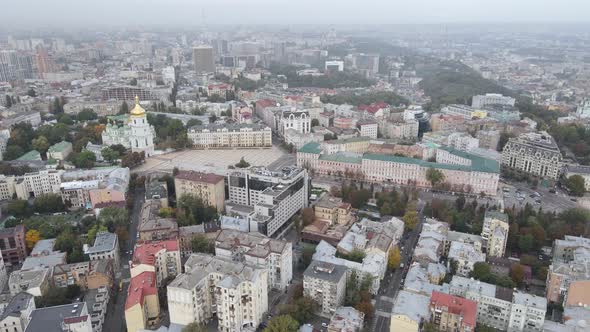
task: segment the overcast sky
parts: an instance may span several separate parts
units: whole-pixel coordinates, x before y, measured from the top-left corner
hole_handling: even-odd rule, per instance
[[[202,12],[204,12],[208,24],[263,24],[267,23],[306,24],[384,24],[407,23],[484,23],[507,22],[562,22],[583,23],[590,22],[590,0],[353,0],[172,0],[1,0],[0,21],[5,24],[34,25],[128,25],[148,24],[152,23],[178,26],[185,25],[200,25],[202,21]]]

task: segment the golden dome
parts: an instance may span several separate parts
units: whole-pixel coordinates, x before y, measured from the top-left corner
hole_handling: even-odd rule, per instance
[[[135,98],[135,107],[131,110],[130,114],[133,116],[141,116],[145,114],[145,109],[142,108],[139,103],[139,99],[137,95]]]

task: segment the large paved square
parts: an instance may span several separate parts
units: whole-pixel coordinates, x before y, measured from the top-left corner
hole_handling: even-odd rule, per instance
[[[273,146],[272,148],[262,149],[239,149],[217,150],[186,150],[158,155],[148,158],[144,164],[133,170],[133,172],[169,171],[176,167],[183,170],[192,170],[204,172],[212,172],[220,174],[224,174],[230,165],[238,163],[242,157],[249,163],[254,166],[267,166],[287,155],[280,148]]]

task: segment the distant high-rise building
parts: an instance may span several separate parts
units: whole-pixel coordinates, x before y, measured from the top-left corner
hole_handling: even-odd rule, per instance
[[[36,61],[37,70],[39,78],[44,78],[46,73],[55,72],[56,68],[56,65],[49,55],[47,51],[44,47],[40,46],[38,48],[37,46]]]
[[[8,81],[29,79],[36,78],[34,71],[34,62],[33,57],[29,54],[27,54],[13,50],[4,50],[0,52],[0,81]]]
[[[221,39],[217,39],[213,41],[213,48],[215,57],[218,58],[223,55],[227,54],[229,50],[228,45],[228,41],[226,40]]]
[[[197,73],[211,73],[215,71],[214,54],[213,47],[204,45],[196,47],[193,48],[193,58],[194,68]]]

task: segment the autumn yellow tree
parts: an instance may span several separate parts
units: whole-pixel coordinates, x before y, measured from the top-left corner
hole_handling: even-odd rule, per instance
[[[40,232],[34,229],[30,229],[32,230],[27,231],[25,237],[26,245],[28,249],[32,249],[35,245],[41,238]]]
[[[390,252],[388,258],[388,268],[389,270],[393,270],[399,267],[401,262],[401,255],[400,250],[396,245]]]

